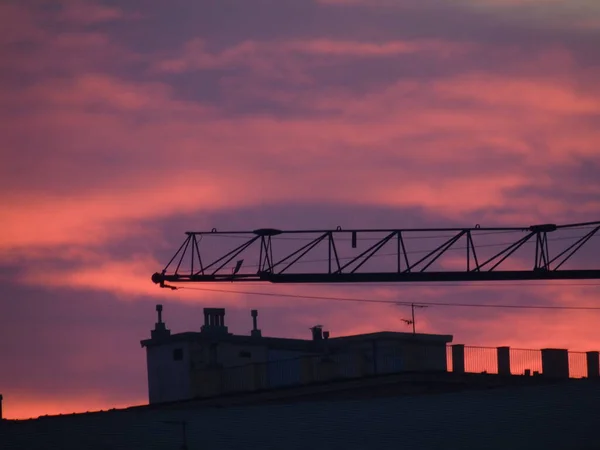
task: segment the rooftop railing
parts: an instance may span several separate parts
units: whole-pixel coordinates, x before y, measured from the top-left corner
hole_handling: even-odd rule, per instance
[[[565,349],[543,349],[539,350],[503,347],[487,347],[452,345],[447,345],[447,362],[449,371],[458,371],[454,369],[456,359],[462,359],[464,370],[458,370],[459,372],[472,373],[485,373],[505,375],[543,375],[546,371],[546,375],[558,378],[586,378],[590,377],[597,378],[600,367],[598,360],[598,352],[589,352],[569,351]]]

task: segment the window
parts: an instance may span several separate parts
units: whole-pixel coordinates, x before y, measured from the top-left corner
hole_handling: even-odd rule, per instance
[[[246,358],[251,358],[251,352],[247,351],[240,351],[239,353],[239,357]]]
[[[182,360],[183,360],[183,349],[181,348],[177,348],[173,350],[173,360],[177,361]]]

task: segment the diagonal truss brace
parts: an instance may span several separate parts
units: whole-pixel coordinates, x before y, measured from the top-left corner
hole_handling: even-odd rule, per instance
[[[162,271],[152,276],[153,282],[162,286],[169,282],[263,281],[277,283],[367,282],[456,281],[533,280],[564,279],[600,279],[600,269],[570,270],[560,269],[587,243],[600,232],[600,221],[557,226],[553,224],[538,225],[522,228],[462,228],[371,230],[317,230],[285,231],[273,229],[261,229],[247,232],[187,232],[186,239]],[[503,247],[499,252],[484,260],[480,259],[479,251],[474,242],[474,235],[503,231],[526,233],[521,238]],[[247,237],[246,241],[220,257],[207,264],[202,257],[200,247],[202,236],[209,235]],[[406,245],[406,235],[415,232],[425,236],[429,233],[447,232],[452,233],[447,240],[417,260],[411,260]],[[466,241],[465,270],[443,271],[434,271],[429,268],[439,259],[460,241]],[[532,257],[532,270],[502,270],[502,265],[523,246],[535,240],[535,253]],[[556,231],[582,228],[590,230],[584,235],[576,238],[570,245],[551,256],[548,234]],[[299,263],[316,248],[326,243],[328,247],[327,270],[316,272],[298,271]],[[350,238],[353,248],[357,247],[358,235],[365,236],[381,235],[385,235],[359,254],[343,261],[338,252],[338,241]],[[381,256],[381,249],[395,242],[395,263],[387,266],[387,270],[374,272],[361,271],[365,264],[377,256]],[[308,242],[277,260],[273,257],[276,238],[291,236],[309,237]],[[241,255],[256,243],[260,247],[257,263],[245,266]],[[236,267],[231,269],[230,264],[237,259]]]

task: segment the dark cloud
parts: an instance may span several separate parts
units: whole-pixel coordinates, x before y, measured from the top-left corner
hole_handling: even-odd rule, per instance
[[[7,394],[16,389],[25,389],[40,393],[49,392],[62,392],[69,397],[89,391],[99,393],[112,390],[118,395],[143,396],[145,391],[143,353],[136,343],[151,319],[139,304],[118,302],[109,294],[89,292],[56,291],[18,286],[9,283],[2,305],[3,329],[10,338],[4,340],[2,356],[12,362],[3,366],[2,383]]]
[[[572,27],[557,28],[553,20],[525,20],[520,7],[513,8],[513,14],[504,14],[501,7],[475,8],[467,2],[449,4],[442,1],[414,2],[399,2],[393,7],[383,7],[374,2],[342,6],[322,4],[308,0],[291,0],[284,3],[271,0],[256,1],[251,4],[240,0],[218,2],[202,1],[192,3],[181,0],[168,6],[158,2],[145,2],[141,27],[132,27],[126,22],[108,24],[112,33],[142,52],[152,49],[167,52],[175,51],[183,41],[198,37],[207,38],[212,49],[225,48],[245,40],[275,41],[279,40],[324,36],[337,39],[355,39],[381,42],[394,39],[437,38],[481,43],[514,45],[534,51],[552,43],[577,47],[586,46],[591,50],[597,36],[597,30]],[[119,7],[131,14],[141,13],[133,2],[117,2]],[[553,6],[540,4],[535,12],[547,11],[552,18]],[[146,33],[145,29],[152,29],[153,33]],[[563,15],[563,20],[570,20]]]

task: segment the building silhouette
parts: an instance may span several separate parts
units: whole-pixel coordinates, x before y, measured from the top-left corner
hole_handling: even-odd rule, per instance
[[[252,311],[253,329],[247,336],[228,333],[224,309],[212,308],[204,310],[204,324],[199,331],[173,334],[166,327],[159,304],[158,318],[150,338],[140,342],[147,353],[149,404],[124,409],[43,417],[27,420],[0,420],[0,450],[83,449],[233,449],[399,449],[547,449],[590,450],[599,448],[597,433],[600,397],[598,352],[576,353],[561,349],[519,350],[506,347],[487,348],[450,344],[453,336],[384,332],[332,338],[319,326],[312,327],[308,340],[264,337],[257,327],[258,313]]]
[[[333,337],[319,325],[311,328],[310,339],[292,339],[276,337],[265,337],[257,327],[258,311],[252,310],[253,328],[249,335],[238,335],[229,333],[225,321],[225,308],[204,308],[204,324],[199,331],[171,334],[162,319],[162,305],[157,305],[158,319],[150,339],[141,341],[141,345],[146,348],[147,355],[149,403],[189,399],[199,396],[215,395],[218,391],[218,385],[226,374],[233,374],[236,367],[240,385],[253,386],[257,389],[270,389],[308,382],[311,377],[333,377],[342,372],[349,377],[406,371],[427,372],[445,372],[447,368],[446,345],[452,341],[452,336],[395,332],[382,332],[340,337]]]

